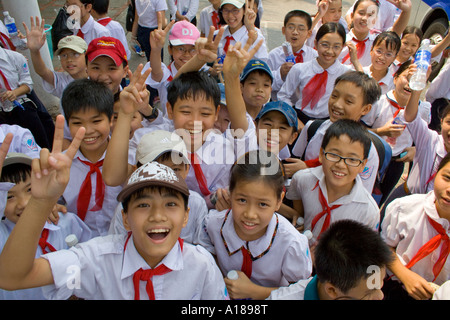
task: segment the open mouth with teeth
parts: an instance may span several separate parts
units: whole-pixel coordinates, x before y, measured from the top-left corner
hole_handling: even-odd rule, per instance
[[[152,241],[157,242],[163,242],[167,237],[170,231],[170,229],[166,228],[155,228],[157,229],[152,229],[147,232],[147,234]]]
[[[98,137],[86,137],[88,138],[84,138],[83,141],[86,144],[91,144],[95,143],[98,139]]]

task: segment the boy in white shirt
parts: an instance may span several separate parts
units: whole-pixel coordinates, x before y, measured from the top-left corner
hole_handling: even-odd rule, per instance
[[[346,219],[356,220],[366,225],[373,230],[377,230],[380,218],[378,205],[370,194],[364,187],[359,175],[364,169],[371,146],[370,133],[358,122],[348,119],[343,119],[335,122],[328,128],[323,138],[319,158],[322,165],[311,169],[301,170],[294,174],[286,196],[293,201],[293,207],[297,212],[297,216],[293,217],[294,224],[299,216],[304,218],[304,230],[311,230],[315,239],[319,239],[322,233],[335,221]]]
[[[0,257],[1,280],[0,287],[9,290],[43,286],[47,297],[55,299],[68,299],[72,294],[87,299],[224,299],[228,297],[220,271],[211,256],[203,248],[185,243],[179,239],[180,229],[186,224],[188,217],[187,198],[189,191],[185,183],[170,168],[154,163],[149,163],[137,170],[118,198],[124,204],[124,224],[131,232],[127,235],[120,235],[97,238],[67,250],[62,250],[34,260],[34,253],[39,234],[47,218],[47,214],[64,190],[69,177],[71,160],[75,155],[85,132],[84,128],[80,128],[66,152],[62,154],[62,126],[59,121],[57,129],[58,135],[54,143],[55,148],[51,154],[46,150],[46,156],[32,163],[32,196],[14,232],[9,238]],[[68,267],[76,268],[80,271],[79,286],[67,286],[74,274],[66,272]],[[163,208],[157,211],[151,210],[154,206]]]
[[[208,0],[211,4],[201,10],[200,15],[200,19],[198,29],[199,27],[201,37],[208,37],[210,31],[210,27],[213,26],[217,31],[220,27],[220,20],[218,12],[221,2],[220,0]]]

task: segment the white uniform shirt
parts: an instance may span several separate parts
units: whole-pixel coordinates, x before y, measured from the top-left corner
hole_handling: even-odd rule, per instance
[[[39,158],[41,148],[36,142],[31,132],[27,129],[17,125],[0,124],[0,145],[2,144],[5,138],[8,133],[12,133],[13,137],[8,152],[22,153],[27,155],[32,158]]]
[[[301,280],[286,287],[281,287],[277,289],[272,291],[268,298],[265,300],[304,300],[306,287],[315,278],[311,277],[305,280]]]
[[[213,5],[209,5],[201,10],[199,18],[198,28],[200,32],[204,34],[204,37],[208,37],[211,25],[212,26],[213,26],[212,17],[214,12],[219,13],[214,9]]]
[[[390,247],[396,248],[396,254],[400,261],[405,265],[414,257],[421,247],[438,233],[428,221],[428,217],[439,223],[447,233],[450,231],[448,219],[440,218],[436,210],[434,190],[426,194],[415,194],[396,199],[388,205],[382,224],[381,236]],[[411,267],[411,270],[418,274],[428,281],[433,281],[434,277],[432,269],[439,257],[442,243],[438,248]],[[450,260],[447,260],[437,278],[434,282],[439,285],[450,279]]]
[[[307,62],[295,64],[291,69],[288,74],[285,82],[279,91],[277,96],[279,101],[283,101],[300,110],[302,106],[302,90],[315,75],[325,71],[319,64],[316,58]],[[351,70],[351,68],[342,64],[337,60],[327,69],[328,75],[325,92],[316,105],[312,110],[309,102],[302,111],[311,118],[329,118],[328,104],[329,98],[334,87],[335,79],[344,73]],[[298,94],[298,100],[292,98]]]
[[[44,256],[50,263],[54,280],[54,285],[44,287],[44,293],[50,299],[67,299],[73,294],[81,298],[92,300],[134,300],[133,274],[140,269],[149,269],[148,265],[136,250],[132,235],[129,239],[126,247],[124,250],[127,235],[121,234],[95,238],[70,249],[48,254]],[[173,271],[166,274],[152,277],[155,296],[156,300],[191,300],[204,299],[219,300],[228,299],[226,288],[221,274],[212,256],[202,247],[184,243],[182,250],[178,240],[169,253],[163,258],[162,263]],[[74,268],[80,271],[80,284],[78,288],[66,284],[73,282],[73,274],[66,271]],[[142,300],[148,299],[145,287],[146,281],[140,281],[140,296]]]
[[[165,0],[140,0],[136,2],[136,10],[138,17],[138,24],[143,27],[150,28],[155,28],[158,26],[157,19],[157,11],[165,11],[168,9],[167,4]]]
[[[373,33],[369,32],[369,33],[365,39],[365,47],[364,51],[362,55],[359,59],[360,64],[364,67],[371,65],[371,58],[370,53],[372,46],[373,43],[375,39],[379,33],[375,32]],[[348,47],[344,46],[343,50],[339,56],[338,60],[341,61],[346,57],[349,52]],[[353,41],[356,46],[356,42],[352,39],[355,37],[356,38],[353,33],[351,29],[347,34],[346,42],[351,41]],[[346,65],[350,65],[354,66],[351,64],[351,60],[349,57],[347,60],[342,63]]]
[[[273,74],[272,92],[271,96],[273,101],[277,101],[277,94],[280,89],[284,83],[284,81],[281,76],[280,69],[281,65],[283,65],[286,61],[286,57],[283,50],[282,46],[278,46],[269,52],[269,56],[268,65]],[[304,45],[299,52],[303,50],[302,57],[303,55],[303,63],[315,59],[318,55],[316,50],[306,45]]]
[[[377,83],[380,85],[382,95],[383,95],[392,90],[395,88],[393,75],[390,72],[388,68],[387,74]],[[369,66],[365,67],[363,67],[364,74],[365,73],[371,77],[372,77],[372,73]]]
[[[129,48],[128,43],[126,36],[125,31],[123,27],[118,21],[112,20],[105,26],[109,31],[112,37],[118,39],[123,45],[127,56],[127,60],[131,58],[131,52]],[[104,19],[100,19],[97,21],[100,21],[108,18],[102,18]]]
[[[42,86],[45,91],[61,99],[63,92],[65,89],[74,79],[71,75],[66,72],[61,72],[53,71],[54,80],[53,84],[51,84],[42,79]]]
[[[357,221],[375,230],[378,229],[380,217],[379,208],[377,204],[370,193],[365,189],[359,176],[356,176],[355,182],[349,194],[342,197],[331,203],[328,203],[328,199],[325,175],[321,166],[297,171],[293,176],[290,186],[286,195],[287,198],[293,200],[302,200],[304,211],[304,224],[305,230],[311,230],[314,236],[317,240],[325,220],[325,215],[317,222],[313,230],[311,229],[313,220],[323,209],[319,199],[319,188],[320,188],[329,206],[339,205],[341,206],[331,211],[331,215],[330,224],[337,221],[345,219],[349,219]]]
[[[429,178],[436,172],[440,162],[445,156],[447,153],[444,146],[444,142],[442,136],[435,131],[428,129],[428,125],[421,117],[419,112],[418,112],[415,120],[409,123],[404,120],[404,116],[400,115],[400,120],[405,123],[413,140],[416,147],[416,153],[413,162],[413,166],[408,176],[407,183],[408,188],[411,193],[426,193],[434,189],[434,179]]]
[[[95,204],[95,197],[97,174],[93,173],[91,176],[91,182],[92,190],[91,197],[84,221],[92,231],[92,236],[106,235],[108,232],[111,220],[114,214],[115,209],[118,203],[117,197],[123,186],[112,187],[105,184],[104,199],[102,209],[98,211],[91,211]],[[73,160],[70,170],[70,179],[66,188],[63,194],[66,204],[67,210],[71,212],[77,213],[77,201],[80,189],[90,169],[90,167],[79,160],[88,161],[79,150]],[[100,171],[103,169],[100,166]],[[104,155],[100,158],[103,159]]]
[[[228,36],[232,36],[234,40],[230,40],[230,44],[235,45],[236,42],[240,42],[244,46],[248,39],[248,30],[244,25],[232,34],[230,32],[228,25],[224,26],[224,32],[219,44],[219,47],[224,47],[227,39],[225,38]],[[261,39],[264,40],[260,48],[255,54],[253,58],[262,60],[266,62],[268,61],[268,51],[266,41],[260,29],[256,28],[257,34],[258,32],[258,37],[250,48],[250,49],[254,47]],[[216,35],[219,31],[217,29],[214,34]]]
[[[307,131],[312,122],[313,121],[308,121],[305,126],[296,142],[292,151],[294,155],[301,158],[304,152],[305,154],[305,160],[317,159],[319,157],[322,141],[326,131],[332,123],[329,119],[322,123],[308,143],[307,140]],[[368,160],[364,169],[359,175],[366,189],[371,193],[377,176],[379,164],[379,157],[375,147],[372,142],[368,157]]]
[[[203,197],[194,191],[190,190],[190,194],[188,200],[189,213],[189,217],[187,225],[181,230],[180,236],[183,240],[192,244],[199,244],[199,236],[203,229],[205,216],[208,214],[208,209],[205,201]],[[123,224],[122,211],[123,208],[121,203],[119,203],[115,211],[115,213],[110,226],[109,234],[113,234],[120,233],[125,234],[127,232]]]
[[[199,6],[199,0],[168,0],[168,5],[170,9],[170,12],[172,19],[175,19],[176,11],[177,11],[182,15],[186,16],[189,20],[190,21],[196,16]]]
[[[88,45],[94,39],[101,37],[107,36],[107,37],[111,36],[111,35],[108,29],[94,20],[94,19],[91,15],[88,20],[81,28],[81,32],[83,33],[83,37],[85,41]],[[75,29],[74,31],[74,35],[77,35],[79,29]]]
[[[241,251],[242,246],[250,250],[252,257],[260,257],[252,262],[252,271],[251,280],[258,285],[269,287],[274,286],[286,286],[290,283],[309,277],[312,270],[312,265],[307,238],[296,230],[289,221],[276,212],[270,221],[265,234],[259,239],[247,242],[240,239],[235,230],[231,211],[227,214],[228,210],[221,211],[211,210],[206,219],[206,232],[202,238],[202,244],[207,250],[216,255],[219,266],[224,276],[231,270],[241,270],[243,259]]]
[[[13,90],[24,84],[30,88],[30,92],[33,88],[33,82],[30,74],[29,65],[25,56],[18,52],[5,49],[0,47],[0,68],[4,75],[12,91]],[[0,87],[6,89],[7,87],[4,82],[3,77],[0,77]],[[26,97],[25,93],[24,95],[17,96],[17,99],[21,99]]]
[[[396,102],[393,91],[389,91],[388,93],[382,96],[372,108],[369,113],[361,118],[367,125],[373,128],[379,128],[384,126],[389,121],[393,121],[395,112],[397,111],[397,108],[393,107],[389,101],[390,99]],[[405,148],[412,146],[413,140],[408,129],[405,129],[401,135],[394,139],[387,136],[381,136],[392,148],[392,156],[396,156],[403,152]],[[420,117],[428,123],[430,122],[430,115],[431,105],[427,102],[421,102],[419,105],[419,111]],[[401,110],[398,114],[399,117],[404,114],[404,110]]]
[[[432,104],[436,99],[443,98],[450,99],[450,85],[449,87],[450,79],[450,64],[449,60],[448,60],[437,76],[433,80],[429,86],[426,93],[426,100]]]
[[[48,229],[49,231],[47,242],[57,250],[68,249],[68,247],[65,241],[65,237],[71,234],[75,234],[80,243],[86,241],[91,238],[91,232],[89,229],[77,216],[70,212],[63,214],[59,212],[59,220],[57,225],[51,224],[47,222],[44,226],[44,229]],[[12,291],[0,290],[0,300],[41,300],[45,299],[41,287],[34,288]],[[0,250],[2,250],[9,236],[15,225],[16,224],[7,219],[5,219],[0,222]],[[36,251],[35,258],[39,258],[43,253],[41,248],[39,245]]]

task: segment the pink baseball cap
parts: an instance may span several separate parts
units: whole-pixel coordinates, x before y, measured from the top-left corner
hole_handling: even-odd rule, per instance
[[[107,56],[114,60],[116,67],[120,65],[124,62],[128,64],[127,56],[123,45],[118,39],[111,37],[101,37],[92,40],[89,44],[86,52],[86,56],[89,62],[92,62],[96,58],[100,56]]]
[[[200,37],[200,33],[196,26],[189,22],[182,20],[184,21],[179,21],[174,24],[169,33],[169,41],[172,46],[187,45],[195,45],[196,40]]]

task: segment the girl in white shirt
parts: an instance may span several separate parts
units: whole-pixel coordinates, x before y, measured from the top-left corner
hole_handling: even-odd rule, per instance
[[[435,178],[434,189],[426,194],[416,194],[395,200],[388,206],[382,226],[382,236],[387,244],[391,246],[396,255],[396,260],[389,266],[389,270],[393,273],[396,278],[392,278],[390,282],[400,281],[409,295],[415,299],[430,299],[435,291],[429,282],[441,285],[450,278],[450,262],[446,259],[449,252],[448,247],[450,241],[448,236],[450,221],[450,202],[448,194],[450,187],[450,156],[446,155],[441,161]]]
[[[231,209],[222,211],[210,211],[205,220],[206,232],[202,237],[201,244],[216,256],[217,261],[222,273],[226,276],[230,270],[237,270],[238,279],[224,278],[231,299],[245,299],[249,298],[258,300],[267,298],[272,290],[309,277],[312,269],[312,262],[306,237],[298,232],[288,220],[276,213],[281,206],[284,195],[284,175],[282,165],[275,155],[266,151],[254,150],[239,158],[231,170],[230,187]]]

